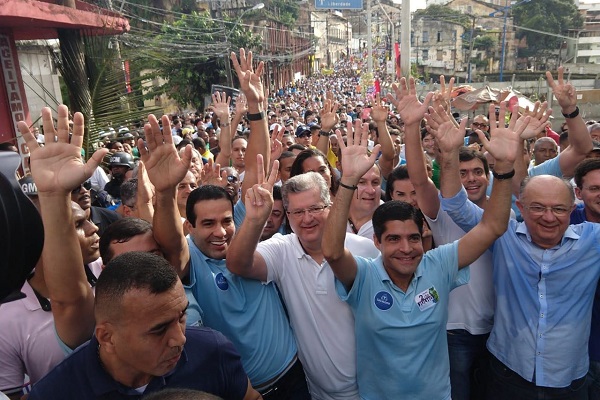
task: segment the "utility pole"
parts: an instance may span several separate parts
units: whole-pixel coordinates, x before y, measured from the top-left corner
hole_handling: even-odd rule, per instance
[[[471,64],[472,54],[474,43],[474,38],[475,18],[477,18],[473,15],[470,15],[472,22],[470,33],[470,39],[468,55],[468,66],[467,79],[467,83],[471,83],[472,81],[472,66]]]
[[[368,51],[367,58],[367,69],[368,73],[373,74],[373,54],[372,31],[372,17],[371,4],[371,0],[366,0],[367,4],[367,53]]]
[[[402,75],[406,77],[410,76],[410,56],[411,52],[410,43],[411,21],[410,0],[403,0],[402,3],[401,30],[401,69]]]

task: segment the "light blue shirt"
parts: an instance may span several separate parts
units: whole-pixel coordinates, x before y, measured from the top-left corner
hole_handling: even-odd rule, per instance
[[[588,372],[588,343],[590,328],[592,304],[600,272],[600,224],[587,223],[570,226],[564,234],[560,244],[550,249],[544,249],[533,243],[525,223],[519,223],[511,219],[506,233],[497,240],[492,247],[494,271],[493,275],[496,294],[496,306],[495,321],[487,346],[491,353],[512,370],[528,381],[547,387],[566,387],[574,380],[582,377]],[[464,189],[452,198],[442,199],[442,206],[462,229],[468,231],[481,219],[482,210],[468,201]]]
[[[190,253],[190,286],[203,312],[205,326],[218,330],[233,342],[241,357],[242,364],[254,387],[277,377],[292,362],[297,352],[296,342],[281,302],[273,284],[264,285],[258,280],[246,279],[230,273],[226,267],[226,261],[212,259],[204,255],[193,242],[192,237],[187,237]]]
[[[357,380],[361,399],[450,399],[449,363],[446,330],[449,292],[457,286],[467,283],[469,279],[468,267],[458,272],[458,241],[427,251],[415,272],[414,277],[405,293],[393,283],[383,266],[381,256],[375,259],[355,257],[358,266],[357,275],[349,293],[340,282],[336,280],[336,289],[340,298],[349,304],[354,314],[357,352]]]
[[[562,172],[560,168],[560,155],[546,161],[541,164],[531,167],[528,171],[528,175],[531,177],[541,175],[550,175],[562,178],[563,176]]]

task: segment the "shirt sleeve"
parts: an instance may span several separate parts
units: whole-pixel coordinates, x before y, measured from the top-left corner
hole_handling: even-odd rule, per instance
[[[455,223],[466,232],[473,228],[481,219],[483,214],[483,210],[469,200],[468,199],[466,191],[463,187],[454,197],[448,198],[444,198],[439,194],[442,209],[445,210]]]
[[[353,310],[360,304],[361,294],[367,274],[367,268],[376,268],[371,266],[368,260],[362,257],[354,256],[357,266],[357,273],[352,286],[348,292],[343,284],[337,279],[335,279],[335,285],[336,291],[341,300],[347,302]]]
[[[246,215],[246,211],[245,204],[240,200],[242,199],[238,200],[234,206],[234,222],[236,230],[240,230],[239,229]]]

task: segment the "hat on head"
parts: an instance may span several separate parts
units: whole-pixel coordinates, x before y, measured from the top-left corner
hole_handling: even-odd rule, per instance
[[[289,126],[293,125],[294,121],[293,119],[289,119],[285,121],[285,125],[286,127]]]
[[[314,122],[311,122],[309,125],[309,127],[311,131],[316,130],[320,130],[321,128],[321,127],[318,123]]]
[[[296,137],[300,137],[308,135],[311,135],[311,131],[309,127],[305,125],[300,125],[296,130],[295,135]]]
[[[278,129],[281,125],[277,123],[273,123],[275,124],[271,124],[269,128],[269,131],[272,132],[276,129]]]

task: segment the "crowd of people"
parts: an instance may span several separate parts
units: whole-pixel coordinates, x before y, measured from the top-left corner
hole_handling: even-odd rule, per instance
[[[563,69],[545,75],[566,121],[555,134],[547,103],[536,103],[534,110],[508,110],[504,103],[472,118],[454,119],[452,112],[452,79],[421,99],[417,96],[414,79],[401,79],[386,96],[365,96],[358,80],[344,64],[331,76],[307,78],[267,95],[262,62],[255,63],[250,52],[230,56],[243,92],[233,105],[225,93],[213,93],[211,106],[203,113],[156,117],[152,115],[135,135],[128,129],[100,147],[85,161],[82,157],[84,116],[59,106],[55,126],[50,108],[42,110],[43,136],[21,123],[18,127],[30,151],[31,174],[21,181],[42,216],[45,237],[42,255],[21,291],[26,297],[0,305],[0,391],[11,399],[318,399],[600,399],[600,208],[600,124],[581,118],[575,88],[563,78]]]

